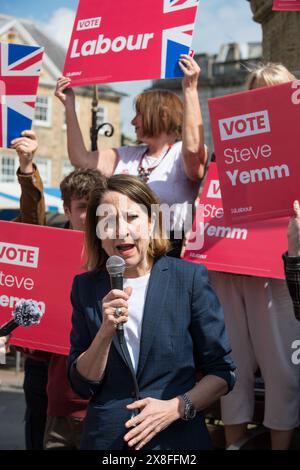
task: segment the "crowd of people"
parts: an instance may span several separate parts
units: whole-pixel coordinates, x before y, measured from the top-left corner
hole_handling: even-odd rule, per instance
[[[135,103],[136,114],[132,121],[138,145],[90,152],[86,149],[76,115],[75,96],[68,78],[62,77],[57,81],[56,96],[65,107],[69,159],[76,169],[60,183],[65,214],[68,220],[65,229],[85,231],[86,272],[74,278],[71,297],[73,307],[70,356],[26,350],[24,390],[26,402],[25,431],[27,449],[76,449],[113,450],[128,449],[171,450],[212,449],[213,445],[205,423],[205,409],[220,399],[227,446],[247,436],[247,425],[253,420],[255,374],[260,371],[265,387],[265,410],[263,424],[270,429],[272,449],[289,449],[294,429],[299,426],[300,368],[291,362],[291,344],[300,337],[300,207],[296,200],[288,231],[288,251],[283,256],[286,280],[282,280],[209,271],[202,265],[181,260],[184,232],[190,228],[187,223],[188,207],[194,203],[209,165],[209,152],[204,141],[204,129],[198,92],[199,66],[191,56],[182,55],[178,63],[184,74],[182,81],[183,101],[167,90],[149,90],[137,96]],[[17,173],[22,192],[19,222],[45,225],[45,207],[42,182],[34,158],[38,146],[34,131],[26,131],[11,143],[21,161]],[[292,81],[295,77],[281,64],[268,64],[255,69],[247,79],[248,90]],[[105,266],[108,258],[115,255],[125,260],[124,289],[112,289]],[[161,204],[174,207],[168,227],[164,225]],[[110,208],[109,220],[98,210],[103,205]]]

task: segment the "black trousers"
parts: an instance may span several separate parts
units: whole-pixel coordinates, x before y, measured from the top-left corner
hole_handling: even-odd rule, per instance
[[[25,418],[25,436],[26,450],[43,450],[43,441],[47,415],[47,390],[48,366],[46,362],[35,360],[30,358],[26,358],[24,366],[24,380],[23,387],[26,405]]]

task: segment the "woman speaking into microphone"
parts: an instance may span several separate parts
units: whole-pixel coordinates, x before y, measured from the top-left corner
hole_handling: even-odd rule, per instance
[[[90,399],[81,442],[81,449],[108,450],[140,449],[163,450],[211,449],[211,443],[202,411],[233,388],[234,380],[234,365],[229,355],[230,347],[225,330],[222,310],[219,301],[207,281],[206,269],[202,266],[166,256],[170,243],[163,235],[158,201],[149,187],[135,176],[116,175],[109,178],[104,188],[97,188],[91,193],[86,220],[86,255],[89,272],[75,277],[71,295],[73,307],[69,377],[73,388],[80,396]],[[109,275],[105,268],[108,257],[116,255],[125,260],[124,290],[111,289]],[[124,327],[124,342],[120,341],[117,334],[120,322]],[[197,381],[200,371],[202,379]]]

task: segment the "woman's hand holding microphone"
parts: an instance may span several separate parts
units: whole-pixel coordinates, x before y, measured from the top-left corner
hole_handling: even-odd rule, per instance
[[[132,292],[132,287],[128,287],[123,290],[114,289],[109,292],[103,299],[102,304],[102,322],[101,329],[103,333],[113,336],[115,333],[119,324],[123,324],[127,322],[128,318],[128,300]]]

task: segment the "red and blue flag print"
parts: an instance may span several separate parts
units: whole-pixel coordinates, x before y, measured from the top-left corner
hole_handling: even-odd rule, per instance
[[[15,138],[20,136],[22,131],[31,128],[34,115],[34,110],[40,72],[44,49],[38,46],[24,45],[0,42],[0,147],[9,148],[11,141]]]
[[[191,46],[198,4],[198,0],[118,0],[117,4],[109,0],[80,0],[78,7],[64,69],[64,75],[72,79],[71,86],[88,85],[89,84],[178,77],[182,76],[182,72],[178,64],[179,54],[189,54]]]
[[[194,8],[194,14],[195,16],[198,0],[164,0],[164,15],[175,13],[180,14],[182,19],[186,19],[186,23],[177,27],[162,29],[162,61],[161,78],[171,78],[184,76],[178,64],[178,61],[180,54],[189,54],[192,43],[195,17],[194,15],[194,21],[189,20],[192,11],[187,9]]]

